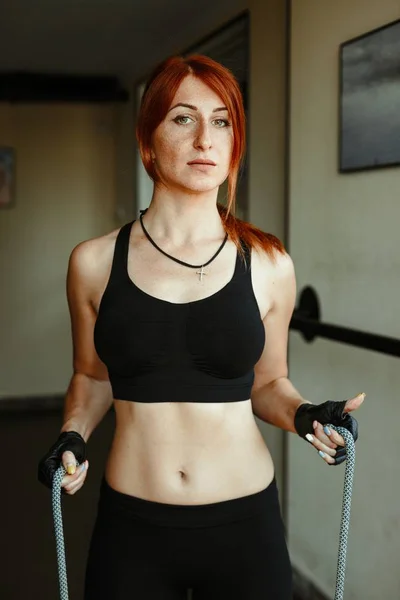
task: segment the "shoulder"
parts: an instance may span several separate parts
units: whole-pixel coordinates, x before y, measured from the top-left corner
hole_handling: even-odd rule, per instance
[[[252,263],[258,275],[261,279],[265,286],[265,291],[271,299],[271,306],[284,303],[294,304],[296,293],[296,283],[295,268],[291,257],[286,250],[282,250],[274,249],[273,252],[267,251],[258,245],[253,247],[252,252]]]
[[[281,241],[275,235],[262,232],[264,233],[265,239],[269,241],[271,245],[267,245],[261,241],[252,245],[251,251],[252,261],[260,266],[262,270],[267,272],[273,275],[274,279],[280,280],[291,279],[294,275],[294,265],[291,257],[284,247]]]
[[[68,278],[77,282],[79,281],[85,284],[85,286],[90,286],[96,284],[104,278],[110,270],[115,246],[115,242],[120,229],[120,227],[106,234],[83,241],[77,244],[73,249],[70,254],[68,266]]]

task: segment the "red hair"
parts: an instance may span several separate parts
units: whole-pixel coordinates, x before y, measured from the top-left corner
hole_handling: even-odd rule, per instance
[[[244,157],[246,141],[245,114],[240,86],[232,72],[226,67],[206,56],[200,55],[192,55],[188,57],[173,56],[160,63],[154,70],[147,81],[141,102],[136,128],[136,135],[143,165],[150,178],[156,182],[159,178],[151,155],[152,139],[153,133],[166,116],[176,93],[184,78],[190,75],[197,77],[221,98],[228,110],[233,132],[233,145],[228,180],[227,207],[217,203],[217,207],[225,229],[243,256],[240,238],[250,247],[257,246],[261,247],[273,258],[276,250],[281,253],[286,252],[280,240],[271,234],[266,233],[249,223],[235,217],[236,192],[238,175]]]

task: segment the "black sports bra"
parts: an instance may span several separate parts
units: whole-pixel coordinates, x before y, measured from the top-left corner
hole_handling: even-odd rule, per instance
[[[247,267],[238,252],[233,278],[224,287],[209,297],[186,303],[174,303],[153,297],[138,288],[130,278],[127,270],[130,232],[134,221],[123,226],[117,236],[109,281],[102,297],[94,331],[94,342],[97,353],[107,367],[114,398],[145,403],[158,402],[229,402],[249,399],[254,379],[254,367],[264,350],[265,331],[252,286],[251,275],[251,253],[245,245]]]

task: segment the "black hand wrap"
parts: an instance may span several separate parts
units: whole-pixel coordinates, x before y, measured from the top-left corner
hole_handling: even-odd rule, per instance
[[[80,464],[84,462],[86,458],[86,443],[80,434],[74,431],[62,432],[54,444],[40,461],[38,467],[38,478],[40,482],[51,489],[54,475],[56,471],[61,465],[62,454],[66,451],[70,451],[74,454],[77,461]]]
[[[295,414],[294,423],[295,428],[300,437],[304,437],[309,433],[315,436],[313,425],[314,419],[323,425],[330,424],[346,428],[351,434],[355,442],[358,440],[358,423],[356,419],[349,414],[343,412],[347,401],[327,401],[319,405],[304,403],[299,406]],[[346,457],[346,447],[338,447],[335,457],[335,461],[334,465],[338,465],[345,461]]]

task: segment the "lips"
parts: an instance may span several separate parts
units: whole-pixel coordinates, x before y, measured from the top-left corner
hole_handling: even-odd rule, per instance
[[[215,164],[213,161],[205,159],[197,159],[186,163],[189,165],[199,164],[200,165],[207,165],[216,166],[216,162]]]

